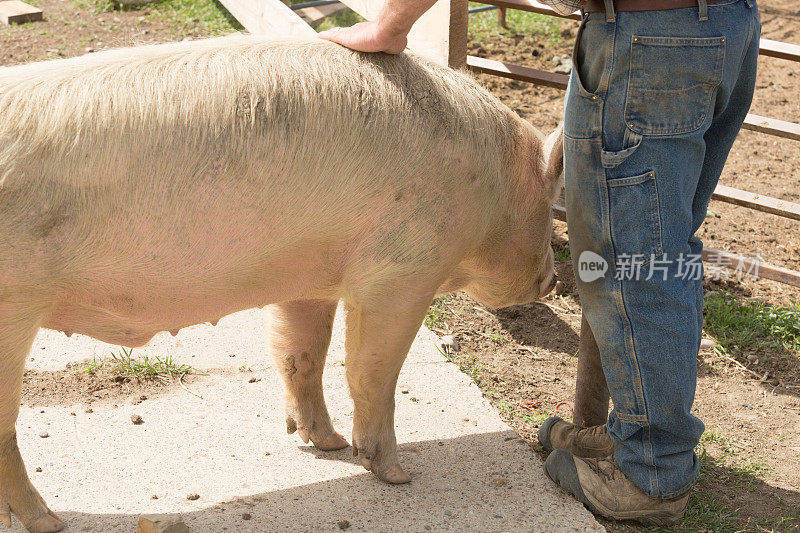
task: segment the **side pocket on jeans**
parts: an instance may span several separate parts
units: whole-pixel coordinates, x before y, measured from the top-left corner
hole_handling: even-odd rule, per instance
[[[592,16],[599,14],[591,13],[585,17],[580,26],[573,50],[574,67],[571,72],[568,84],[565,109],[564,136],[574,139],[589,139],[600,138],[602,131],[602,96],[597,93],[605,75],[605,67],[613,48],[607,37],[608,28],[605,27],[605,21]],[[596,42],[603,43],[600,49],[596,48]]]
[[[629,79],[624,113],[627,126],[634,132],[645,135],[672,135],[693,132],[703,125],[714,108],[713,97],[722,80],[726,46],[725,37],[691,38],[640,36],[634,35],[631,42]]]
[[[653,256],[661,256],[663,250],[657,185],[653,170],[640,175],[607,179],[606,183],[608,192],[611,233],[616,265],[648,264]]]

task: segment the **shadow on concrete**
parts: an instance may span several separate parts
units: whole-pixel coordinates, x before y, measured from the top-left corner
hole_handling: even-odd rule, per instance
[[[290,488],[247,495],[202,509],[181,512],[183,519],[193,532],[242,531],[380,531],[550,531],[561,530],[588,531],[601,530],[589,513],[544,477],[540,461],[523,440],[513,431],[501,431],[439,441],[435,440],[401,444],[399,448],[401,461],[414,479],[410,484],[395,486],[382,483],[368,472]],[[61,510],[60,515],[67,523],[67,531],[100,532],[134,532],[139,514],[91,514]],[[355,462],[350,448],[326,454],[309,448],[300,448],[322,460]],[[258,472],[254,472],[248,484],[258,490]],[[175,503],[176,512],[183,504]]]

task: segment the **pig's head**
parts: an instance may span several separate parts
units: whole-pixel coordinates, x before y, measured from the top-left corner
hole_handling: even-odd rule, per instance
[[[511,180],[507,191],[506,209],[476,253],[461,264],[455,277],[460,277],[460,288],[485,305],[496,308],[529,303],[548,294],[554,289],[557,279],[554,268],[554,255],[550,242],[552,231],[552,206],[560,193],[563,181],[563,138],[561,125],[546,138],[533,127],[524,127],[516,151]]]

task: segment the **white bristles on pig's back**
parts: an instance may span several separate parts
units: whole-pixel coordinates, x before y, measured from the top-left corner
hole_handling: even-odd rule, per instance
[[[423,150],[433,143],[452,143],[495,154],[512,155],[521,120],[468,76],[407,55],[359,54],[325,41],[271,41],[257,36],[231,36],[200,41],[114,50],[71,59],[0,68],[0,180],[14,176],[15,161],[32,160],[41,151],[65,173],[79,173],[81,161],[93,147],[108,149],[110,141],[124,148],[126,139],[146,137],[166,150],[177,142],[209,151],[224,141],[227,150],[248,149],[255,135],[276,146],[308,147],[329,140],[332,133],[345,141],[339,146],[362,145],[365,136],[380,145],[382,135]],[[497,156],[489,158],[481,172],[492,174],[503,172],[503,165]]]

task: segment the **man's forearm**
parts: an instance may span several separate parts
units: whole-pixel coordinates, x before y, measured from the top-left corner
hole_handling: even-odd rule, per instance
[[[382,9],[377,21],[381,30],[393,35],[407,35],[416,21],[428,10],[436,3],[436,0],[387,0]]]

